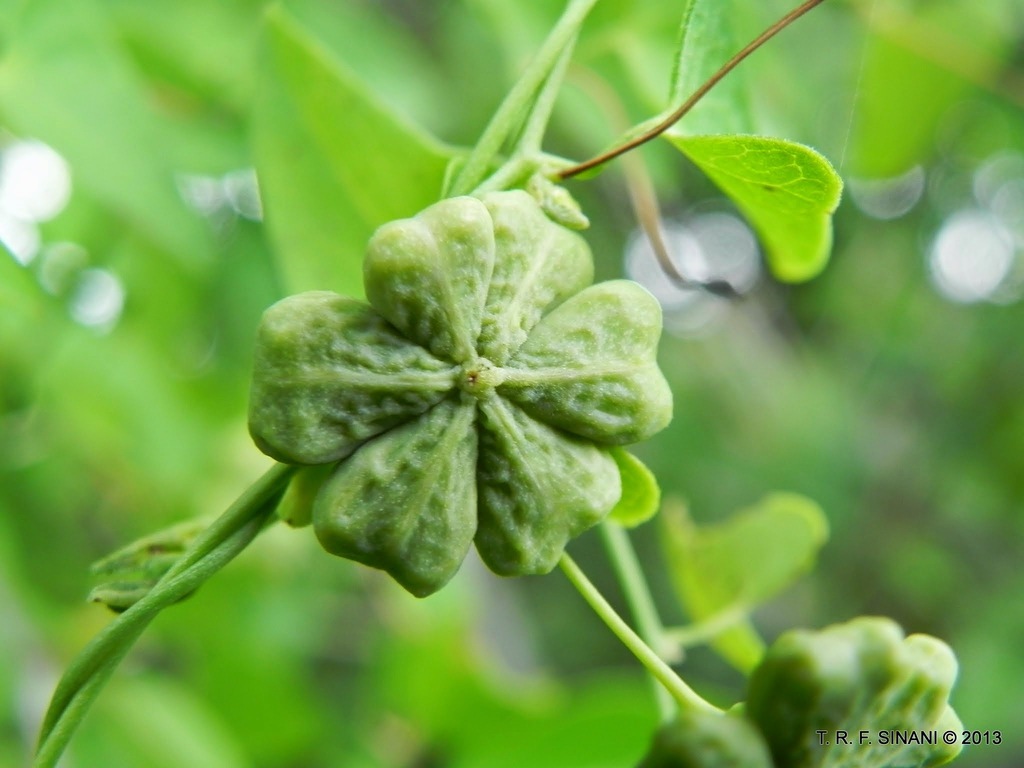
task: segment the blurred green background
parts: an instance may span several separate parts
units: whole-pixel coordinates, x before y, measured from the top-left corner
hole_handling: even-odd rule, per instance
[[[791,626],[818,626],[866,612],[949,641],[962,662],[953,702],[968,729],[1003,731],[1002,745],[969,747],[957,763],[965,768],[1016,768],[1024,763],[1024,570],[1024,12],[1020,0],[830,0],[730,76],[747,95],[757,131],[809,143],[830,158],[847,182],[831,265],[810,284],[785,287],[764,274],[750,232],[711,186],[667,146],[643,150],[682,269],[731,281],[745,296],[735,302],[678,290],[662,278],[638,236],[619,168],[571,187],[594,223],[589,236],[603,278],[628,274],[650,286],[667,309],[662,362],[677,397],[675,422],[637,452],[653,467],[668,498],[686,502],[698,523],[716,521],[778,489],[802,493],[822,504],[833,530],[815,571],[755,615],[768,639]],[[0,485],[0,766],[25,765],[43,707],[62,668],[110,616],[87,602],[89,563],[134,538],[182,519],[217,513],[269,464],[246,437],[245,416],[252,337],[262,309],[284,294],[326,274],[324,288],[358,292],[360,244],[374,211],[349,221],[336,184],[373,187],[374,178],[351,179],[316,152],[343,152],[359,129],[331,110],[330,89],[261,29],[267,5],[259,0],[13,0],[0,5],[0,243]],[[70,749],[65,766],[184,768],[364,766],[627,766],[641,755],[657,716],[642,672],[560,576],[501,581],[472,560],[442,593],[419,602],[379,574],[323,554],[310,532],[277,527],[191,599],[158,619],[105,691]],[[313,60],[422,127],[448,146],[470,145],[561,8],[556,0],[301,0],[285,3],[291,28]],[[586,26],[548,141],[550,149],[582,160],[612,139],[618,108],[639,121],[663,108],[682,1],[603,0]],[[719,704],[742,698],[743,679],[708,651],[697,649],[680,668],[686,679]],[[633,534],[663,610],[672,623],[686,619],[669,588],[655,522]],[[726,10],[740,44],[788,8],[787,3],[730,0]],[[585,535],[571,549],[617,606],[621,599],[595,536]],[[308,85],[303,104],[289,105],[283,94],[297,82]]]

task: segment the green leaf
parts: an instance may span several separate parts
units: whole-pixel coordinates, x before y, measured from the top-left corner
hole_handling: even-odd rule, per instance
[[[116,24],[118,36],[134,54],[139,65],[150,78],[165,87],[177,89],[191,96],[216,101],[234,113],[244,113],[250,100],[255,78],[252,65],[253,48],[261,18],[250,4],[242,2],[209,3],[202,0],[175,0],[173,15],[160,3],[140,3],[109,0],[104,3],[112,22]],[[187,112],[188,122],[205,120],[200,110],[181,110]],[[227,110],[217,110],[216,120],[224,126]]]
[[[193,519],[169,527],[136,540],[90,565],[90,573],[99,580],[87,597],[87,601],[102,604],[116,612],[123,612],[143,598],[184,554],[191,544],[208,525],[202,519]]]
[[[607,147],[617,147],[644,134],[667,119],[712,75],[739,49],[740,43],[733,28],[732,0],[686,0],[675,52],[667,106],[658,114],[632,126]],[[707,94],[670,130],[679,136],[698,134],[751,134],[754,129],[744,71],[738,70],[733,72]],[[621,45],[620,54],[627,63],[637,58],[634,46]],[[577,177],[581,179],[591,178],[602,172],[607,164],[603,164]]]
[[[254,119],[255,150],[267,222],[278,249],[285,292],[330,288],[351,296],[362,296],[361,262],[366,243],[377,227],[391,220],[409,217],[438,199],[447,163],[454,153],[383,106],[363,84],[280,7],[268,12],[262,56],[262,74]]]
[[[200,218],[187,209],[174,184],[173,169],[167,159],[168,135],[132,62],[124,53],[100,6],[90,0],[36,0],[25,3],[15,19],[0,71],[0,118],[17,132],[40,139],[57,149],[71,164],[75,185],[81,185],[145,236],[186,265],[194,267],[204,264],[212,251],[209,236]]]
[[[845,166],[852,174],[875,178],[899,175],[918,164],[927,164],[940,149],[936,141],[936,130],[962,131],[962,127],[951,128],[946,120],[968,100],[974,97],[979,84],[999,83],[1000,73],[1013,66],[1016,49],[1011,20],[1020,7],[1016,0],[991,0],[983,3],[923,3],[913,8],[899,4],[886,5],[868,26],[868,37],[862,43],[864,57],[857,75],[856,116],[853,122]],[[956,42],[956,52],[940,56],[927,56],[916,42],[928,37]],[[1013,89],[996,85],[993,90],[1014,101]],[[978,121],[990,130],[999,120],[988,118]],[[948,138],[962,148],[966,137],[958,135],[956,139]],[[1004,145],[994,134],[992,150]]]
[[[91,574],[101,577],[115,577],[142,576],[157,581],[186,550],[197,536],[207,527],[207,522],[200,519],[193,519],[176,524],[138,539],[93,563],[90,568]]]
[[[819,507],[812,501],[796,494],[779,493],[768,496],[756,505],[717,525],[696,526],[680,511],[667,508],[664,515],[664,543],[676,591],[694,622],[710,622],[734,613],[738,619],[714,637],[711,645],[737,668],[748,672],[759,661],[764,649],[763,643],[744,614],[778,594],[812,567],[816,554],[827,538],[827,522]]]
[[[767,740],[776,765],[788,768],[928,768],[950,762],[960,751],[959,736],[963,725],[947,702],[957,674],[957,660],[949,647],[935,638],[921,634],[906,637],[892,620],[878,617],[861,617],[817,631],[791,630],[778,638],[751,677],[746,710]],[[955,732],[954,744],[947,744],[941,736],[948,731]],[[852,736],[847,743],[837,738],[837,731],[845,731]],[[895,737],[918,736],[907,743],[893,743]],[[921,743],[920,735],[933,739],[934,743]]]
[[[788,282],[801,282],[812,278],[821,272],[828,260],[832,242],[831,215],[838,205],[842,188],[841,179],[826,159],[809,147],[781,139],[744,135],[718,136],[686,136],[666,134],[670,141],[703,171],[736,205],[761,237],[772,273],[779,279]]]
[[[619,501],[610,513],[609,518],[615,522],[627,528],[636,527],[653,517],[659,511],[661,495],[660,488],[654,475],[649,468],[634,455],[622,448],[614,447],[611,453],[619,469],[622,488],[622,493]]]
[[[689,0],[683,16],[672,77],[668,113],[677,108],[729,59],[741,47],[733,28],[732,0]],[[753,129],[746,84],[743,70],[733,72],[704,97],[680,123],[687,134],[703,134],[750,133]]]

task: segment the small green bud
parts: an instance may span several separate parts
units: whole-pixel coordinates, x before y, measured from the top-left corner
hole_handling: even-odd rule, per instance
[[[100,578],[100,582],[92,589],[87,598],[91,602],[102,603],[115,612],[122,612],[146,595],[151,589],[181,557],[192,542],[206,528],[206,522],[199,520],[188,520],[136,540],[92,564],[90,570],[93,575]]]
[[[541,173],[537,173],[530,178],[526,186],[526,190],[538,203],[543,211],[556,223],[573,230],[583,230],[588,228],[590,223],[577,202],[565,188],[553,182]]]

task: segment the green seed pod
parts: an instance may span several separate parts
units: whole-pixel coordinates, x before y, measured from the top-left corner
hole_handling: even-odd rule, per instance
[[[495,235],[488,208],[477,198],[461,197],[438,202],[412,219],[395,221],[380,227],[371,240],[364,263],[364,279],[367,297],[374,308],[408,338],[442,358],[460,363],[473,359],[495,258]]]
[[[326,464],[347,456],[360,442],[418,415],[440,402],[451,388],[453,366],[434,357],[424,349],[401,337],[381,316],[365,304],[327,292],[313,291],[289,297],[268,308],[262,319],[256,345],[249,417],[250,432],[261,450],[282,462],[301,464]]]
[[[481,403],[481,441],[483,450],[478,465],[478,478],[480,485],[479,518],[476,545],[482,559],[495,572],[502,575],[544,574],[554,568],[567,542],[604,518],[619,499],[621,492],[620,477],[616,464],[608,451],[589,442],[558,431],[534,419],[513,404],[493,396]]]
[[[314,530],[327,551],[385,570],[416,596],[435,592],[456,572],[472,542],[491,569],[502,575],[546,573],[555,566],[567,541],[606,516],[621,495],[620,476],[609,447],[646,438],[667,424],[672,408],[670,391],[654,360],[662,320],[656,299],[635,283],[617,281],[587,288],[594,273],[589,249],[582,238],[550,220],[527,193],[516,191],[445,200],[408,219],[381,226],[369,244],[364,270],[369,305],[321,291],[287,298],[266,312],[258,335],[249,428],[259,448],[280,461],[314,465],[338,463],[318,491],[312,506]]]
[[[488,290],[481,331],[476,347],[478,355],[502,366],[522,344],[542,316],[556,305],[587,287],[593,281],[593,263],[589,248],[582,238],[548,219],[529,195],[521,190],[486,194],[482,199],[491,216],[495,242],[496,256]]]
[[[476,528],[476,481],[475,476],[476,434],[473,428],[474,409],[465,407],[457,394],[423,415],[367,443],[339,468],[324,485],[314,506],[315,531],[326,551],[387,571],[403,586],[418,597],[428,595],[440,588],[455,574],[471,545]]]
[[[896,744],[879,733],[941,734],[958,721],[947,701],[958,670],[953,652],[942,642],[922,634],[904,638],[902,630],[888,618],[862,617],[815,632],[800,630],[786,632],[772,646],[751,676],[746,711],[764,734],[777,765],[787,768],[821,768],[834,765],[856,765],[860,768],[926,768],[947,763],[961,751],[958,743],[948,745],[940,738]],[[852,745],[837,738],[838,730],[852,734]],[[870,729],[862,740],[859,732]]]
[[[541,320],[507,364],[508,373],[498,391],[538,419],[588,438],[610,444],[634,443],[664,428],[672,416],[672,394],[657,364],[655,355],[662,325],[662,314],[658,302],[639,284],[619,279],[595,285],[574,296]]]
[[[764,740],[756,728],[741,716],[701,712],[685,713],[674,721],[663,726],[657,731],[650,749],[638,768],[773,768],[772,760]]]

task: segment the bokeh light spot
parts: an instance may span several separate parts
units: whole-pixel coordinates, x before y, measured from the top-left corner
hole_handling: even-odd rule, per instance
[[[109,270],[98,268],[91,268],[83,271],[70,303],[70,312],[73,319],[82,325],[105,332],[113,328],[120,316],[123,308],[125,292],[121,281]]]
[[[851,197],[858,208],[870,217],[882,220],[891,220],[899,218],[910,212],[922,197],[926,184],[926,173],[920,166],[916,166],[909,171],[899,176],[882,179],[850,179],[848,185]]]
[[[0,153],[0,212],[28,222],[41,222],[51,220],[64,209],[68,202],[71,192],[71,178],[69,166],[59,154],[44,143],[34,140],[21,140],[8,145]]]
[[[223,185],[226,197],[232,208],[237,214],[245,218],[256,221],[262,220],[263,214],[262,205],[255,168],[246,168],[227,173],[223,178]]]
[[[228,172],[221,176],[193,174],[183,174],[178,177],[178,187],[183,200],[192,208],[204,216],[211,217],[226,213],[255,221],[261,221],[263,216],[262,204],[255,169],[248,167]]]
[[[760,274],[759,254],[756,240],[747,225],[735,215],[723,212],[705,212],[679,220],[668,220],[663,223],[663,235],[667,249],[678,272],[690,280],[703,282],[720,281],[729,284],[736,293],[745,293],[755,285]],[[698,335],[707,331],[728,309],[729,300],[700,289],[681,285],[664,271],[645,233],[636,230],[627,241],[624,263],[626,274],[647,288],[661,302],[665,315],[665,326],[671,332],[684,336]]]
[[[6,213],[0,208],[0,241],[10,252],[17,261],[23,265],[29,264],[35,257],[39,249],[41,240],[39,231],[35,223]]]
[[[944,222],[932,244],[929,255],[929,262],[933,281],[942,295],[956,302],[972,303],[990,299],[995,295],[1010,272],[1016,257],[1012,235],[996,216],[989,212],[977,209],[967,209],[956,213]]]

